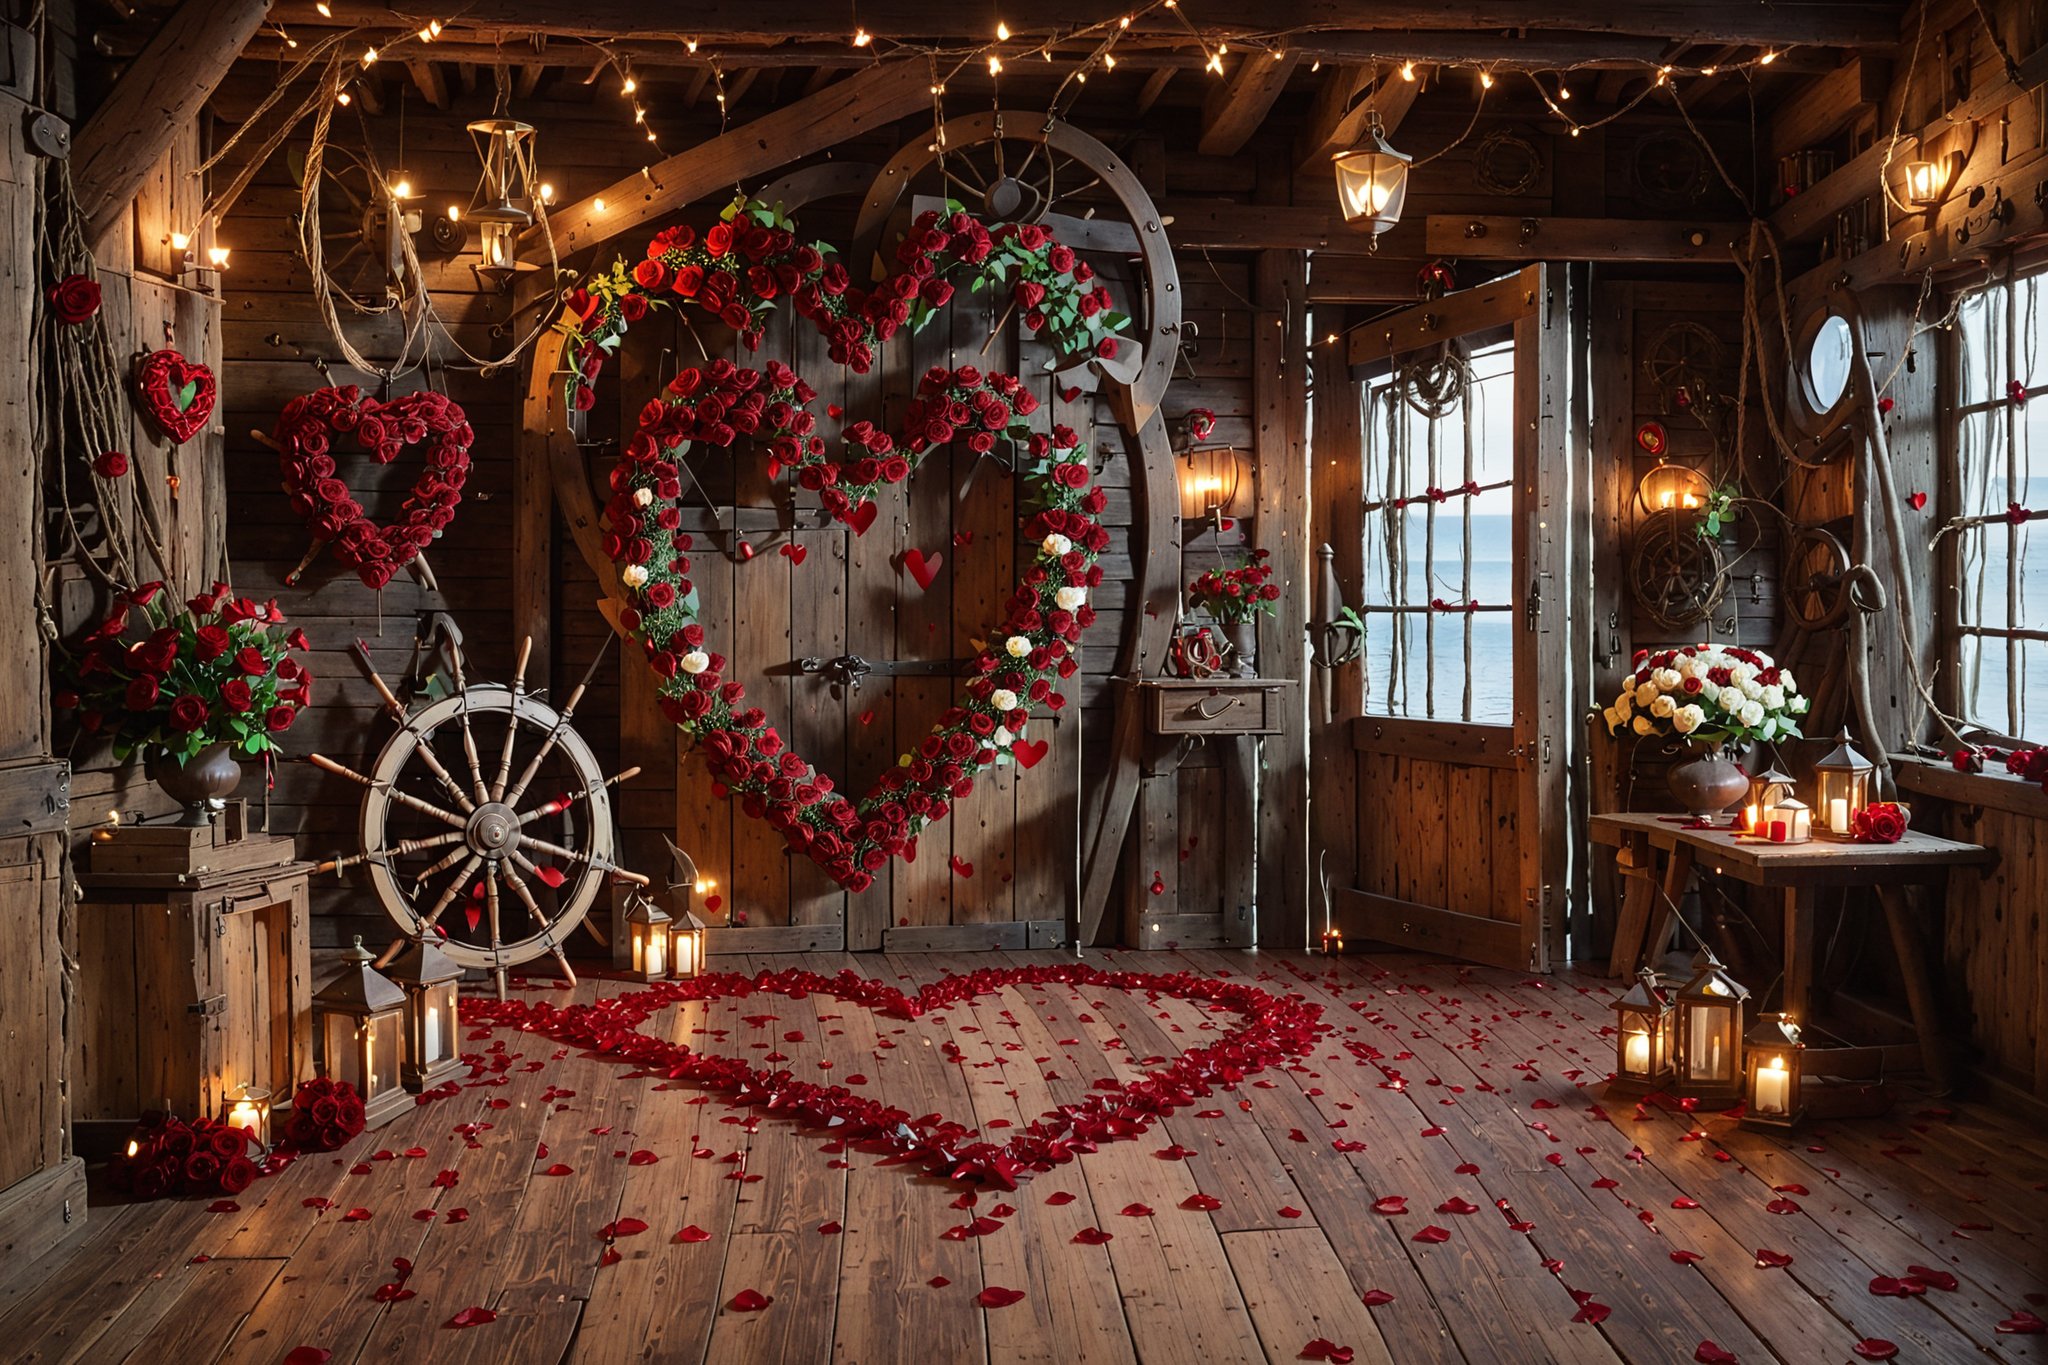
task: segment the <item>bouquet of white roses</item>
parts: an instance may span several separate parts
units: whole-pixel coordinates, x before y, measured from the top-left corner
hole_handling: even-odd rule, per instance
[[[1660,735],[1737,745],[1802,736],[1796,718],[1807,711],[1810,701],[1798,692],[1792,675],[1758,650],[1702,645],[1655,652],[1638,651],[1618,697],[1603,713],[1611,734],[1627,727],[1640,736]]]

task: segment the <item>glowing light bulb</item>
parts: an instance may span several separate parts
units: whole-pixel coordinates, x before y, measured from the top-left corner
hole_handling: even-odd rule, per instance
[[[1561,83],[1559,89],[1559,96],[1561,100],[1568,101],[1572,98],[1572,94],[1569,88]]]
[[[187,250],[190,244],[190,238],[186,233],[173,231],[169,234],[168,243],[173,250],[181,253]]]
[[[337,97],[337,103],[345,107],[349,105],[352,101],[351,95],[346,91],[341,91]]]
[[[852,39],[852,45],[857,48],[868,47],[872,40],[871,35],[863,28],[857,28],[856,32]]]
[[[1109,54],[1105,53],[1103,58],[1105,70],[1114,71],[1116,64],[1116,60],[1113,54]]]
[[[1126,15],[1119,19],[1119,29],[1126,29],[1130,26],[1131,20],[1130,16]]]
[[[687,51],[693,54],[698,51],[698,39],[693,37],[685,40]]]
[[[324,0],[317,0],[315,7],[317,12],[323,17],[332,18],[332,11],[330,5]]]
[[[606,203],[602,197],[596,197],[593,202],[595,211],[601,213],[605,211]]]
[[[1403,63],[1399,73],[1404,81],[1411,82],[1416,80],[1415,63],[1411,60]]]
[[[1224,73],[1219,54],[1211,54],[1205,68],[1209,72],[1220,75]]]
[[[634,122],[637,124],[644,123],[645,119],[645,109],[635,105],[634,116]]]
[[[1001,61],[998,57],[991,55],[988,59],[988,70],[991,75],[999,74],[1003,69]]]
[[[1008,41],[1011,35],[1006,23],[999,21],[996,27],[996,36],[999,41]]]
[[[1774,49],[1765,53],[1760,59],[1760,65],[1767,65],[1774,63],[1778,55]]]
[[[1482,89],[1491,89],[1494,83],[1493,79],[1489,71],[1482,69],[1479,74],[1480,82]]]
[[[208,249],[208,259],[214,269],[219,270],[224,270],[228,268],[231,249],[226,247],[215,246]]]
[[[392,193],[395,198],[402,199],[411,197],[412,193],[411,182],[407,179],[401,179],[392,186]]]
[[[637,82],[632,76],[628,75],[624,79],[622,86],[622,93],[626,95],[632,95],[637,89]]]
[[[544,205],[552,204],[555,197],[555,189],[550,182],[542,182],[539,187],[539,194],[541,201]]]
[[[1716,72],[1717,68],[1713,66],[1707,66],[1700,69],[1703,76],[1713,76]]]
[[[366,49],[360,60],[362,65],[366,67],[375,63],[379,58],[379,54],[376,48],[373,46]]]
[[[452,204],[448,206],[447,214],[448,218],[451,223],[459,223],[461,219],[461,208],[457,205]]]

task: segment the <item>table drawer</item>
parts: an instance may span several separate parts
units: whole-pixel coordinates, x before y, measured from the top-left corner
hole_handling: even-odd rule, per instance
[[[1282,703],[1287,691],[1285,683],[1247,679],[1242,681],[1211,679],[1194,686],[1154,687],[1148,719],[1153,733],[1163,735],[1250,735],[1279,733],[1283,728]]]

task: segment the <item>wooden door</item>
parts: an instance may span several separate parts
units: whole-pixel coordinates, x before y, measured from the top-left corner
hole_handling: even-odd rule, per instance
[[[1501,280],[1430,302],[1354,332],[1349,357],[1361,407],[1364,514],[1365,697],[1349,735],[1356,762],[1359,862],[1354,885],[1332,907],[1343,934],[1518,969],[1546,971],[1562,953],[1566,886],[1568,694],[1564,566],[1571,504],[1565,446],[1569,317],[1563,271],[1536,265]]]

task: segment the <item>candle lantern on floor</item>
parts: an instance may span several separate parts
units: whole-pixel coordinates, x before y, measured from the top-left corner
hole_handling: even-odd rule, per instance
[[[624,919],[630,938],[631,957],[627,975],[644,982],[660,981],[669,975],[670,953],[670,933],[674,920],[649,898],[636,890],[632,893]]]
[[[1855,748],[1845,727],[1840,734],[1835,748],[1815,764],[1820,813],[1828,834],[1842,838],[1851,838],[1856,817],[1869,802],[1869,787],[1876,766]]]
[[[1747,1038],[1749,1062],[1745,1112],[1741,1122],[1744,1127],[1768,1131],[1790,1131],[1803,1115],[1801,1096],[1803,1046],[1799,1028],[1788,1014],[1762,1014]]]
[[[405,1056],[400,1075],[407,1090],[418,1093],[437,1085],[459,1068],[455,1046],[458,1024],[458,984],[463,971],[435,942],[424,938],[415,941],[392,965],[390,975],[405,995]]]
[[[258,1147],[267,1151],[270,1145],[270,1092],[267,1088],[246,1084],[236,1087],[229,1095],[226,1122],[230,1128],[242,1130],[248,1133]]]
[[[1751,777],[1748,797],[1744,807],[1744,819],[1747,832],[1759,837],[1769,837],[1774,810],[1784,801],[1792,796],[1794,785],[1791,777],[1772,767]]]
[[[1734,980],[1710,950],[1703,945],[1692,962],[1693,976],[1675,995],[1676,1089],[1684,1096],[1734,1100],[1742,1089],[1743,1013],[1749,991]]]
[[[1322,952],[1327,955],[1338,955],[1344,951],[1344,940],[1341,931],[1333,927],[1324,930],[1320,936],[1320,943]]]
[[[685,910],[680,917],[672,919],[670,930],[670,950],[671,976],[677,980],[695,979],[703,974],[706,956],[707,926],[693,912]]]
[[[1617,1017],[1617,1058],[1612,1088],[1629,1093],[1649,1093],[1667,1088],[1673,1075],[1671,1055],[1673,1008],[1654,971],[1642,968],[1633,987],[1616,1000],[1614,1007]]]
[[[399,1078],[403,1055],[405,992],[373,967],[373,958],[358,935],[345,957],[344,972],[315,995],[312,1004],[314,1031],[321,1047],[323,1075],[351,1085],[364,1102],[366,1125],[375,1126],[392,1119],[412,1103]]]
[[[693,979],[702,975],[705,968],[708,944],[707,926],[694,912],[696,897],[709,894],[715,884],[701,877],[692,857],[671,840],[666,840],[672,856],[672,868],[666,892],[671,920],[669,951],[670,974],[676,979]]]

